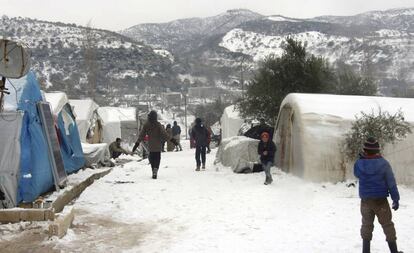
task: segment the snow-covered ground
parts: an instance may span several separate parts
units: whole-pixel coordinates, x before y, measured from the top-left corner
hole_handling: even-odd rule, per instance
[[[310,183],[275,170],[274,175],[275,183],[269,186],[263,185],[264,177],[263,173],[249,174],[234,174],[229,168],[213,165],[215,150],[207,157],[207,171],[194,172],[195,164],[192,151],[187,148],[182,152],[163,153],[158,180],[152,180],[148,161],[126,163],[123,167],[117,167],[107,176],[96,182],[84,192],[74,205],[77,211],[73,227],[64,238],[44,243],[64,252],[164,252],[323,252],[352,253],[360,251],[361,241],[359,236],[360,216],[357,189],[353,187],[348,188],[345,184],[318,184]],[[401,209],[394,213],[395,220],[400,247],[408,252],[414,249],[414,241],[410,239],[414,231],[414,191],[401,186]],[[388,252],[381,228],[377,223],[372,247],[374,252]]]
[[[344,184],[317,184],[307,182],[274,169],[274,183],[269,186],[263,185],[264,177],[263,173],[247,174],[235,174],[228,168],[213,164],[216,150],[207,155],[207,171],[195,172],[194,149],[188,150],[188,141],[183,141],[185,150],[181,152],[163,153],[158,181],[151,179],[151,172],[147,160],[140,162],[129,156],[121,156],[122,161],[130,159],[129,163],[115,167],[111,173],[98,181],[84,191],[74,205],[76,212],[74,225],[62,239],[42,237],[42,230],[47,229],[38,224],[0,225],[0,247],[10,245],[14,238],[16,243],[29,246],[35,252],[198,252],[277,252],[314,253],[323,252],[354,253],[360,251],[361,241],[359,235],[360,219],[357,187],[348,187]],[[414,191],[400,185],[401,199],[400,211],[393,212],[400,248],[410,253],[414,248],[414,242],[411,238],[414,231]],[[381,227],[376,223],[373,244],[373,252],[382,253],[388,252]],[[39,230],[31,235],[18,230],[24,227]]]

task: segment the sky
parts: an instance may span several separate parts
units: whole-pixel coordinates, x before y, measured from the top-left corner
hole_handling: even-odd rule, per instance
[[[91,20],[92,27],[117,31],[142,23],[160,23],[182,18],[211,16],[219,14],[229,9],[244,8],[266,15],[281,15],[299,18],[308,18],[323,15],[352,15],[371,10],[382,10],[405,7],[414,7],[414,0],[297,0],[174,0],[69,0],[65,1],[59,0],[0,0],[0,14],[12,17],[27,17],[50,21],[58,21],[66,23],[74,23],[78,25],[85,25]]]

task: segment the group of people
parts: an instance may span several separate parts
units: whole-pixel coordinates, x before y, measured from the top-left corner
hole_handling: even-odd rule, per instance
[[[377,140],[371,137],[365,141],[363,148],[363,152],[355,163],[354,168],[354,176],[359,179],[359,195],[361,199],[360,210],[362,218],[362,223],[360,232],[363,240],[363,253],[370,253],[370,244],[374,227],[373,223],[376,216],[382,226],[391,253],[403,253],[397,249],[396,236],[396,232],[392,218],[391,208],[396,211],[399,207],[400,196],[394,175],[390,164],[380,154],[380,146]],[[174,126],[169,132],[169,127],[165,128],[158,122],[156,111],[151,111],[148,115],[148,119],[140,133],[137,141],[132,151],[133,153],[145,136],[149,136],[148,146],[149,150],[149,159],[153,174],[152,178],[156,180],[161,158],[162,142],[169,141],[182,150],[179,144],[179,135],[182,131],[178,128],[173,128],[178,125],[174,121]],[[194,141],[195,147],[196,171],[204,170],[206,167],[206,154],[208,145],[209,131],[203,124],[202,119],[196,118],[194,127],[190,131],[191,137]],[[270,139],[270,135],[267,131],[260,133],[260,140],[257,151],[260,156],[260,160],[265,173],[265,185],[270,185],[273,181],[271,173],[271,167],[273,166],[276,149],[276,144]],[[129,152],[120,147],[121,139],[117,138],[116,142],[112,143],[110,147],[113,151],[113,156],[118,156],[123,153],[129,154]],[[390,206],[387,199],[390,194],[393,202],[390,208]]]

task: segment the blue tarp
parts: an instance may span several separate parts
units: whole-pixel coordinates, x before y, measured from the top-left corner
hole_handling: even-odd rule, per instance
[[[58,132],[62,156],[64,164],[65,170],[69,174],[77,171],[85,165],[85,161],[82,148],[78,130],[76,123],[75,118],[69,105],[66,104],[58,116]],[[65,120],[64,119],[64,115],[70,118]]]
[[[40,195],[53,187],[54,185],[52,170],[48,156],[48,148],[45,136],[43,132],[39,116],[36,105],[37,102],[42,101],[39,85],[34,73],[30,72],[27,76],[17,80],[12,80],[12,83],[16,86],[18,103],[17,104],[17,109],[25,112],[24,113],[20,140],[21,146],[21,156],[20,177],[18,191],[17,202],[32,202]]]

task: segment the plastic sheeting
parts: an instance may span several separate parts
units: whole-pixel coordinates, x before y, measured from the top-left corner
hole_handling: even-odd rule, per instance
[[[309,180],[319,182],[337,182],[353,178],[353,161],[346,161],[343,150],[345,138],[344,134],[350,130],[356,115],[360,115],[361,111],[366,113],[377,112],[379,108],[392,114],[401,109],[407,122],[414,126],[414,99],[367,96],[351,96],[316,94],[300,94],[294,93],[289,95],[283,100],[275,129],[274,140],[278,148],[275,159],[278,167],[285,171]],[[382,155],[390,162],[398,182],[408,185],[414,185],[414,171],[411,166],[414,162],[414,145],[414,134],[410,134],[402,141],[386,145],[382,151]]]
[[[242,125],[244,121],[240,116],[238,111],[236,110],[234,106],[229,106],[227,107],[226,107],[220,120],[222,131],[222,139],[227,138],[235,136],[237,136],[240,128]]]
[[[100,144],[94,144],[82,143],[82,146],[86,162],[86,166],[91,166],[92,164],[103,163],[105,162],[105,160],[109,159],[110,154],[109,156],[108,144],[104,143]]]
[[[20,158],[20,176],[18,186],[18,190],[17,203],[24,202],[33,202],[38,196],[47,191],[54,186],[52,170],[48,156],[48,148],[41,124],[36,105],[37,102],[42,101],[42,98],[38,82],[34,74],[30,71],[27,76],[17,80],[11,80],[17,91],[17,109],[24,112],[21,131],[20,140],[21,153]],[[13,101],[12,95],[5,97]],[[11,102],[9,105],[13,105]]]
[[[84,157],[78,130],[73,114],[72,114],[70,105],[66,104],[58,114],[58,127],[61,152],[64,163],[65,171],[69,174],[77,171],[85,165],[85,159]]]
[[[20,136],[22,124],[23,113],[17,112],[7,112],[3,113],[0,113],[0,138],[2,145],[0,145],[0,190],[5,194],[5,200],[1,201],[0,208],[2,207],[11,208],[17,206],[17,195],[18,183],[20,168]]]
[[[138,122],[136,119],[136,108],[128,108],[106,107],[100,107],[98,110],[98,114],[102,120],[103,128],[103,142],[109,144],[113,142],[118,137],[122,138],[124,142],[130,144],[135,142],[137,137],[138,131]]]
[[[99,107],[94,101],[90,99],[85,99],[87,100],[69,100],[69,102],[73,107],[73,111],[75,115],[77,125],[81,141],[82,142],[87,142],[87,138],[88,132],[91,127],[95,122],[92,122],[96,119],[94,115],[98,113],[96,112]]]
[[[239,173],[246,171],[246,167],[252,171],[255,163],[260,163],[259,156],[257,152],[258,146],[259,141],[257,140],[242,136],[237,136],[229,138],[222,140],[222,141],[217,152],[216,157],[215,163],[220,163],[225,166],[231,167],[234,172]]]

